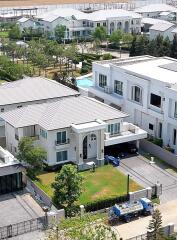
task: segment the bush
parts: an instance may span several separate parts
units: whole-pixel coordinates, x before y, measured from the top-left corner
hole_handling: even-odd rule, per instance
[[[100,210],[106,208],[113,206],[115,204],[121,203],[129,200],[127,195],[122,195],[124,196],[117,197],[106,199],[99,200],[84,204],[86,212],[91,212]]]
[[[112,59],[112,55],[109,53],[105,53],[107,54],[103,54],[103,60],[107,60]]]
[[[155,138],[152,140],[152,144],[153,143],[161,147],[163,146],[163,140],[161,139]]]

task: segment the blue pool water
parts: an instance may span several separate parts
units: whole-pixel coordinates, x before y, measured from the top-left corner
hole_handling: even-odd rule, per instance
[[[92,85],[93,87],[93,83],[92,78],[86,77],[78,80],[76,80],[77,84],[78,87],[87,88],[91,87]]]

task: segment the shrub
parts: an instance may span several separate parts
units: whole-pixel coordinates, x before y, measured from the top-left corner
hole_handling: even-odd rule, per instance
[[[110,207],[117,203],[121,203],[127,201],[128,201],[128,196],[126,195],[122,195],[124,196],[110,198],[108,199],[104,199],[95,201],[88,203],[84,204],[86,212],[91,212],[100,210],[106,208]]]
[[[103,60],[107,60],[112,59],[112,55],[109,53],[105,53],[107,54],[103,54]]]

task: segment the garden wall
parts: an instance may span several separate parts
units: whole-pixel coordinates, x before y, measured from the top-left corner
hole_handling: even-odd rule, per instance
[[[130,192],[129,195],[129,200],[132,201],[136,201],[142,198],[146,198],[151,199],[152,195],[152,189],[153,188],[149,187],[148,188],[133,192]]]
[[[35,199],[39,201],[49,207],[51,207],[53,205],[52,200],[48,195],[33,182],[27,177],[25,178],[27,178],[26,183],[27,185],[26,186],[34,197],[35,197]]]
[[[142,140],[140,140],[140,148],[145,151],[161,159],[165,162],[174,167],[177,168],[177,156],[174,154],[154,144],[144,139]]]

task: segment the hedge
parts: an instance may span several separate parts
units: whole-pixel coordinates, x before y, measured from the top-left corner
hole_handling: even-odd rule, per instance
[[[84,205],[86,212],[92,212],[107,208],[113,206],[113,205],[121,203],[129,200],[129,196],[127,195],[122,195],[122,196],[106,199],[99,200],[91,202],[84,204]]]

